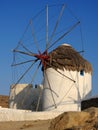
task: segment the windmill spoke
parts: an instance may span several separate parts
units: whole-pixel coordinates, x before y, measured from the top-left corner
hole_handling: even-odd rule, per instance
[[[31,84],[33,82],[35,77],[36,77],[38,70],[41,64],[41,62],[40,62],[35,71],[32,79]],[[37,104],[36,109],[37,112],[39,107],[39,106],[42,93],[41,90],[40,91]]]
[[[78,22],[73,25],[73,26],[69,28],[69,30],[59,37],[55,42],[51,44],[48,48],[49,49],[53,46],[59,41],[63,38],[69,33],[79,24],[80,24],[80,21],[78,21]]]
[[[55,71],[56,71],[63,76],[72,81],[75,83],[76,81],[69,77],[64,74],[63,74],[59,71],[55,69]],[[48,62],[44,62],[49,66],[52,67]]]
[[[30,53],[18,50],[13,50],[13,52],[17,52],[23,54],[30,56],[35,56],[37,54],[31,53]]]
[[[23,45],[24,44],[20,42],[20,45],[27,51],[32,54],[32,53],[28,48]]]
[[[39,68],[41,64],[41,62],[40,62],[37,67],[33,75],[31,83],[31,85],[34,80],[37,74]],[[37,112],[39,107],[39,106],[42,93],[40,89],[40,92],[37,104],[36,109]]]
[[[50,44],[54,36],[59,23],[63,13],[64,12],[65,4],[62,6],[62,8],[59,15],[55,25],[54,29],[50,38],[49,43]]]
[[[37,104],[36,109],[37,112],[39,108],[39,107],[42,94],[42,93],[41,89],[40,91]]]
[[[46,51],[48,47],[48,4],[46,7]]]
[[[51,95],[54,103],[55,108],[57,108],[56,102],[55,101],[54,96],[51,90],[52,90],[51,87],[48,77],[46,73],[46,71],[44,71],[45,76],[47,80],[47,82],[49,86],[49,90],[51,91]]]
[[[26,60],[28,61],[21,62],[14,64],[10,65],[12,66],[16,66],[21,65],[26,63],[36,61],[34,60]]]
[[[49,89],[50,90],[58,97],[60,96],[51,88],[46,88],[44,89]]]
[[[41,64],[41,62],[40,62],[36,69],[35,70],[35,71],[32,78],[31,83],[33,82],[37,74],[39,68]]]
[[[58,73],[70,80],[74,82],[75,84],[76,81],[69,77],[64,74],[63,75],[60,71],[56,70]]]
[[[32,63],[29,67],[22,75],[15,84],[14,87],[19,83],[22,79],[28,72],[29,70],[30,72],[30,70],[34,64],[36,63],[38,59],[37,58],[34,62],[34,63]]]
[[[32,22],[32,20],[30,21],[31,25],[30,23],[31,26],[33,39],[34,39],[34,43],[39,53],[40,51],[36,37],[34,32],[34,28]]]
[[[59,102],[58,105],[62,104],[61,103],[70,91],[72,88],[74,84],[72,84],[69,88],[65,94]],[[66,88],[65,87],[65,89],[66,89]]]

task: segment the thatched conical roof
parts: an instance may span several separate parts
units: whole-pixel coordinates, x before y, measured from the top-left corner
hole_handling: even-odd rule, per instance
[[[65,67],[66,70],[79,71],[83,70],[87,73],[92,73],[92,67],[90,63],[86,60],[76,51],[69,45],[67,44],[63,44],[61,45],[55,49],[51,52],[50,52],[49,56],[50,54],[50,62],[49,64],[51,65],[47,65],[47,68],[51,67],[55,69],[60,69],[64,70]]]

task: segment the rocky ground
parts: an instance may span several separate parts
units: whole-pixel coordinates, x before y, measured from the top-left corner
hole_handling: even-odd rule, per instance
[[[66,112],[60,115],[51,121],[50,127],[49,130],[98,130],[98,108],[97,108],[91,107],[93,108],[89,108],[84,111],[80,112]]]
[[[90,108],[84,110],[80,112],[65,112],[52,120],[47,120],[39,121],[41,120],[33,121],[24,121],[12,122],[13,121],[6,122],[0,122],[0,130],[98,130],[98,108],[94,107],[90,107]],[[0,96],[0,106],[4,107],[8,107],[8,96]]]

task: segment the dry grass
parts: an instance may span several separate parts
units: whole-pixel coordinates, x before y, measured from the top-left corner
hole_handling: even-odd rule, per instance
[[[0,106],[6,108],[8,108],[8,102],[9,96],[1,95],[0,96]]]

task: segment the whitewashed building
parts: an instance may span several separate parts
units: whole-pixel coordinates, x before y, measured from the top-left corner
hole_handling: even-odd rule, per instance
[[[42,108],[41,103],[42,105],[41,101],[41,99],[38,105],[39,96],[42,92],[42,88],[39,84],[39,86],[35,88],[33,88],[32,84],[14,84],[12,85],[11,85],[10,89],[9,104],[9,108],[16,109],[20,109],[24,110],[22,109],[26,110],[39,111],[42,109],[41,106]]]

